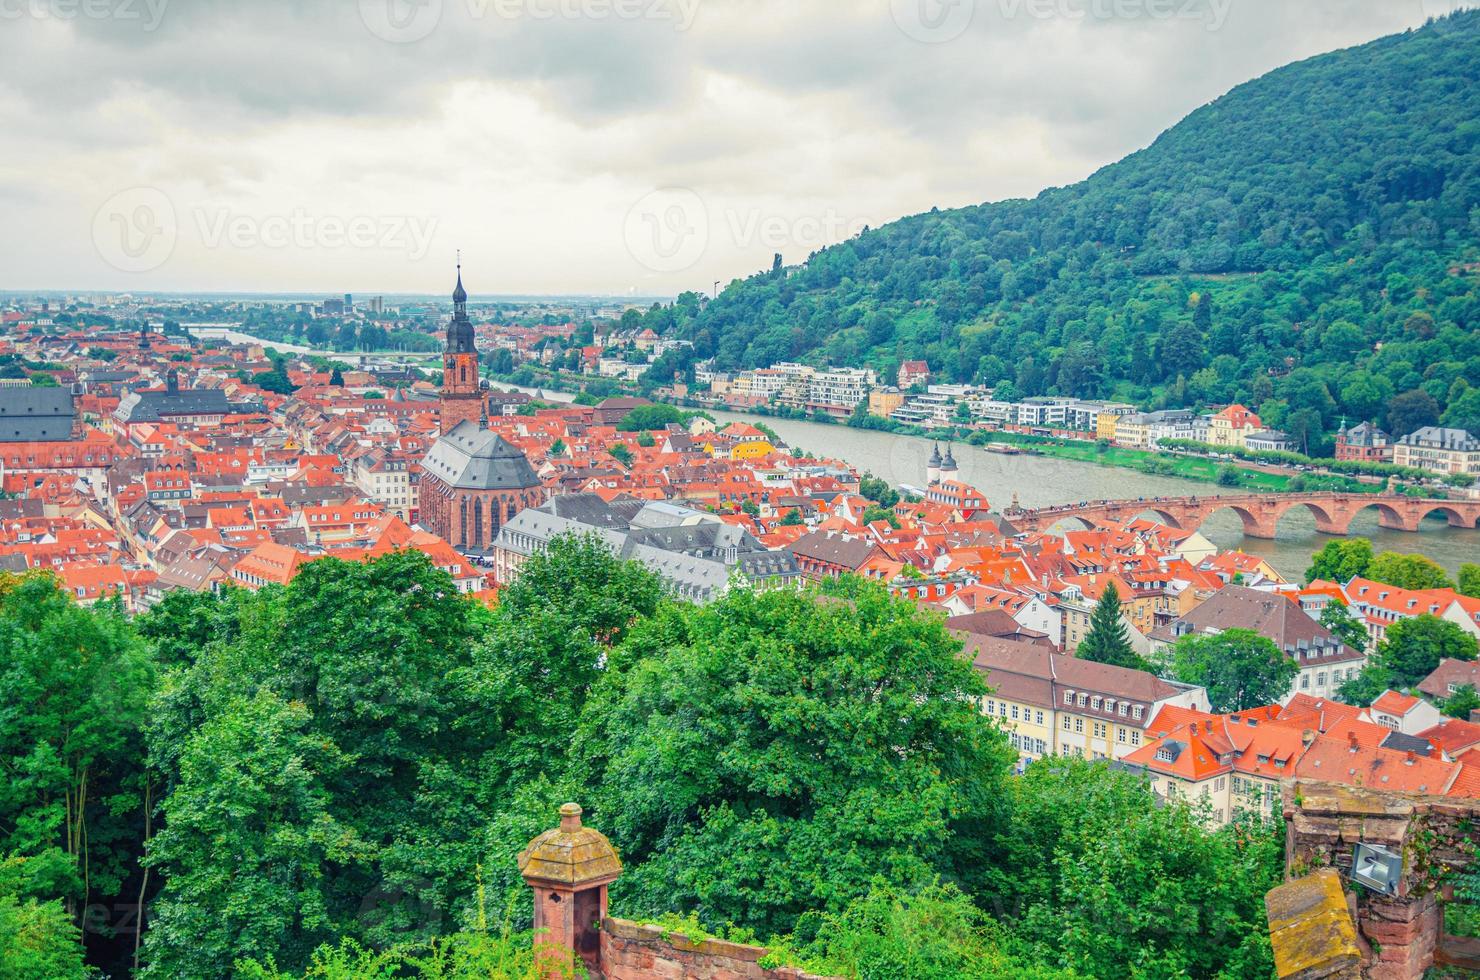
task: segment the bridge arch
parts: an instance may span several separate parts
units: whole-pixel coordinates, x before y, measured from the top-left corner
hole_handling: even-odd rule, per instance
[[[1429,506],[1423,507],[1416,511],[1416,524],[1421,526],[1422,522],[1431,515],[1436,513],[1443,514],[1451,527],[1469,528],[1480,527],[1480,513],[1469,517],[1462,509],[1446,503],[1436,503]]]
[[[1273,519],[1277,529],[1279,523],[1289,514],[1304,508],[1314,519],[1317,532],[1339,536],[1347,534],[1350,522],[1350,515],[1331,505],[1333,501],[1293,500],[1281,508]]]
[[[1418,520],[1410,520],[1401,510],[1384,500],[1374,499],[1369,502],[1363,501],[1353,508],[1347,520],[1348,526],[1359,516],[1372,509],[1377,509],[1379,527],[1403,530],[1417,530]]]
[[[1185,516],[1181,517],[1176,516],[1163,509],[1148,507],[1136,513],[1135,519],[1149,519],[1173,529],[1181,530],[1184,526]]]
[[[1087,531],[1093,529],[1093,522],[1087,517],[1072,513],[1068,513],[1058,516],[1053,522],[1041,527],[1042,533],[1054,533],[1074,531]]]
[[[1248,537],[1270,538],[1274,536],[1272,522],[1265,522],[1247,507],[1237,503],[1230,502],[1211,507],[1199,515],[1198,529],[1215,515],[1224,511],[1230,511],[1237,515],[1242,523],[1244,535]]]

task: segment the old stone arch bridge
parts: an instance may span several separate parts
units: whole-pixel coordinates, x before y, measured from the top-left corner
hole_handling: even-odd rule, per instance
[[[1253,494],[1102,500],[1034,509],[1008,509],[1002,515],[1021,532],[1044,531],[1063,521],[1080,521],[1088,528],[1099,522],[1123,522],[1147,514],[1172,527],[1196,531],[1213,513],[1231,509],[1241,519],[1246,536],[1273,540],[1279,519],[1290,510],[1304,507],[1314,515],[1317,530],[1325,534],[1346,535],[1354,516],[1369,508],[1377,509],[1379,525],[1384,528],[1414,532],[1429,514],[1443,514],[1451,527],[1480,528],[1480,500],[1419,499],[1393,495],[1326,493],[1300,493],[1296,494]]]

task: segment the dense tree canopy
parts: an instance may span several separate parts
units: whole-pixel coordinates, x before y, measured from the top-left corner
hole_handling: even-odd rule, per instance
[[[563,539],[531,558],[493,611],[461,595],[420,553],[394,553],[368,562],[312,561],[288,587],[170,597],[134,622],[109,603],[83,609],[44,575],[0,581],[0,638],[7,709],[0,712],[8,779],[0,784],[0,972],[26,980],[85,975],[79,927],[89,895],[101,909],[146,905],[137,971],[132,932],[90,919],[87,960],[120,977],[439,976],[529,972],[530,892],[518,878],[514,855],[553,821],[556,804],[577,799],[620,849],[626,870],[612,890],[620,915],[671,918],[777,941],[777,954],[852,975],[1014,977],[1238,974],[1268,962],[1266,933],[1245,900],[1278,872],[1278,850],[1255,862],[1263,837],[1244,830],[1207,831],[1187,805],[1156,803],[1144,784],[1096,767],[1056,760],[1019,781],[1008,776],[1017,754],[979,704],[989,689],[940,619],[859,579],[801,592],[736,590],[704,608],[675,601],[647,568],[615,559],[597,540]],[[1171,930],[1150,896],[1203,894],[1198,915],[1216,928]],[[1130,935],[1092,937],[1102,905],[1140,923]],[[1049,832],[1065,798],[1077,799],[1076,828]],[[1093,837],[1117,841],[1115,858],[1092,852]]]
[[[624,901],[647,909],[694,908],[709,921],[726,921],[772,933],[789,931],[799,914],[818,905],[835,908],[867,891],[871,878],[885,871],[906,882],[942,876],[965,882],[988,848],[1003,781],[1015,755],[977,705],[987,689],[941,623],[871,587],[820,604],[807,594],[736,592],[710,607],[672,606],[634,633],[628,647],[652,652],[621,677],[590,739],[607,756],[605,778],[593,799],[618,847],[638,865],[616,888]]]

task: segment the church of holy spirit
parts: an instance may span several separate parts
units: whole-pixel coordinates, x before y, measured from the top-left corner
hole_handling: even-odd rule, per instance
[[[440,406],[440,436],[423,460],[419,489],[420,524],[465,554],[489,554],[503,524],[524,508],[541,505],[547,495],[526,456],[515,446],[487,428],[486,396],[481,387],[473,326],[467,312],[467,297],[459,267],[452,318],[447,329]]]

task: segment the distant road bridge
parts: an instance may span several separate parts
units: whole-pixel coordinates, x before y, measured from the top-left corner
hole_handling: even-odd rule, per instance
[[[1044,531],[1063,521],[1080,521],[1087,528],[1103,522],[1121,523],[1146,514],[1171,527],[1194,531],[1216,512],[1230,510],[1240,517],[1246,537],[1275,539],[1279,518],[1292,509],[1304,507],[1314,516],[1318,532],[1335,535],[1347,535],[1352,520],[1361,512],[1375,507],[1380,527],[1416,533],[1425,517],[1437,513],[1445,515],[1451,527],[1480,528],[1480,500],[1424,499],[1382,494],[1318,493],[1254,494],[1144,498],[1087,502],[1043,508],[1006,510],[1002,516],[1021,532]]]

